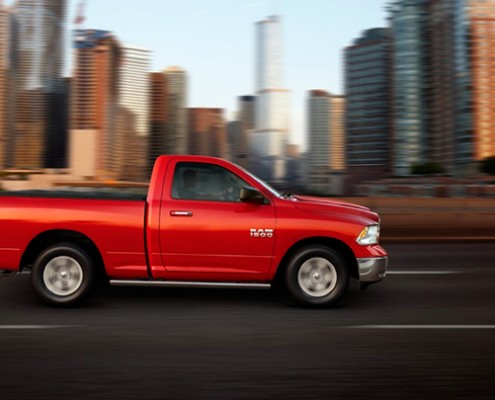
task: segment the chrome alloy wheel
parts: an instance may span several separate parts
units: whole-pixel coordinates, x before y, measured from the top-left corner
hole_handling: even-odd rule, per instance
[[[43,273],[43,281],[47,289],[54,294],[58,296],[68,296],[76,292],[82,284],[84,275],[82,267],[74,258],[66,256],[59,256],[49,261],[45,267]]]
[[[319,257],[315,257],[309,259],[303,263],[298,272],[297,278],[300,288],[308,295],[314,297],[322,297],[327,295],[333,291],[337,284],[337,271],[333,264],[327,259]]]

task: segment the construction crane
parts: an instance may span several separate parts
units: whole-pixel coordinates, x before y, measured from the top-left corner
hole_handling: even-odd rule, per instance
[[[85,14],[86,0],[80,0],[79,5],[78,3],[76,15],[73,22],[75,26],[75,29],[82,29],[83,26],[82,26],[85,20]]]

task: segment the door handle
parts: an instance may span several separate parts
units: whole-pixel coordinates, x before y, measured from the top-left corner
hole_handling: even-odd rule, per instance
[[[170,211],[170,213],[171,216],[184,217],[189,217],[193,215],[192,211],[178,210],[174,210]]]

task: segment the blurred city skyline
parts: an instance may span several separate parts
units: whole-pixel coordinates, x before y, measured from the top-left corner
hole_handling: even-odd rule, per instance
[[[151,51],[151,71],[161,71],[171,65],[181,66],[188,74],[188,107],[211,107],[224,108],[226,118],[231,120],[238,109],[238,96],[255,94],[255,24],[273,14],[281,15],[283,38],[283,84],[289,91],[289,119],[290,141],[306,148],[307,142],[306,104],[309,90],[322,89],[335,94],[343,94],[343,49],[365,30],[377,26],[386,26],[386,0],[349,0],[345,2],[333,0],[215,0],[86,0],[82,28],[107,30],[114,33],[120,42],[146,48]],[[72,75],[73,55],[70,40],[80,0],[67,0],[66,76]]]
[[[19,0],[2,3],[0,54],[2,58],[2,118],[3,164],[8,168],[68,168],[77,179],[144,180],[158,154],[199,154],[227,158],[251,169],[266,181],[283,185],[299,185],[315,192],[337,195],[363,182],[386,178],[434,174],[460,177],[477,172],[481,161],[495,154],[493,92],[489,80],[494,63],[495,29],[495,0],[380,0],[374,9],[385,16],[380,23],[358,16],[357,9],[335,8],[335,2],[287,0],[283,2],[210,0],[207,6],[198,0],[130,2],[99,1],[90,13],[92,0]]]

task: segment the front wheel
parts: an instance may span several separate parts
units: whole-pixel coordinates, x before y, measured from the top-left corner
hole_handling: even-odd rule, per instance
[[[302,249],[293,256],[288,265],[286,272],[286,283],[288,290],[295,300],[304,305],[315,307],[325,307],[334,304],[343,296],[347,289],[349,280],[349,274],[344,260],[336,251],[330,248],[322,246],[310,246]]]
[[[95,274],[92,261],[90,257],[83,249],[76,245],[71,243],[61,243],[49,247],[40,253],[35,262],[33,268],[31,275],[31,279],[34,290],[41,299],[51,305],[64,306],[73,306],[78,304],[88,296],[94,286]]]

